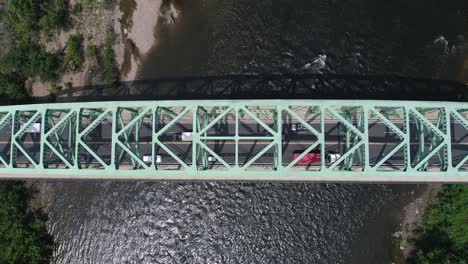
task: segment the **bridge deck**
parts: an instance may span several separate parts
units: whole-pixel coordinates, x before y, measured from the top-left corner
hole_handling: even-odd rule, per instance
[[[442,102],[345,100],[200,100],[196,101],[176,101],[102,102],[5,106],[0,108],[0,178],[102,179],[135,179],[158,180],[162,179],[215,180],[248,180],[386,182],[468,182],[468,103]],[[315,161],[308,160],[309,155],[314,155]],[[184,136],[182,132],[192,132]]]

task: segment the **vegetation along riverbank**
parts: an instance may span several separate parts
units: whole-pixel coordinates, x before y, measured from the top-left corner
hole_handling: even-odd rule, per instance
[[[409,242],[411,250],[407,255],[407,262],[420,264],[438,263],[442,264],[455,263],[467,263],[468,257],[468,185],[444,185],[434,198],[429,200],[420,223],[416,227],[412,232]]]
[[[34,94],[41,95],[46,95],[65,88],[92,82],[99,84],[111,84],[119,80],[118,68],[114,59],[113,44],[115,39],[112,28],[112,19],[109,14],[113,14],[114,1],[110,0],[99,1],[87,0],[70,1],[62,0],[40,0],[36,1],[22,0],[0,0],[0,33],[2,44],[0,50],[0,94],[11,99],[24,99]]]
[[[15,264],[26,263],[30,264],[43,263],[49,263],[52,254],[53,246],[53,239],[47,232],[46,224],[47,216],[39,209],[31,207],[31,202],[34,197],[34,191],[33,187],[26,187],[23,182],[4,181],[0,183],[0,263],[5,264]]]

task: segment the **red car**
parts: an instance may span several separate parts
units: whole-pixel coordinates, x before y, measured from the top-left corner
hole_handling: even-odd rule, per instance
[[[301,165],[305,165],[320,164],[321,162],[321,154],[319,153],[308,153],[300,159],[296,164]],[[293,160],[294,160],[302,154],[300,153],[293,153]]]

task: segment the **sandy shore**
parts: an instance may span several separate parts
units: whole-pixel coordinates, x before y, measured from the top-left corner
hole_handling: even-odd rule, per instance
[[[135,80],[138,71],[141,66],[142,60],[155,44],[156,40],[156,36],[155,32],[160,12],[162,0],[122,0],[120,4],[115,7],[114,29],[118,36],[114,48],[116,54],[116,58],[121,70],[121,81],[128,81]]]
[[[160,16],[164,17],[168,12],[161,12],[162,0],[122,0],[117,2],[114,8],[109,9],[99,8],[91,8],[84,9],[83,13],[78,16],[73,15],[73,27],[65,31],[59,32],[53,38],[41,40],[49,51],[54,52],[64,49],[69,35],[74,34],[79,34],[83,36],[83,51],[91,44],[99,47],[103,47],[108,31],[113,30],[116,36],[114,46],[115,58],[121,74],[120,79],[123,81],[128,81],[135,80],[146,54],[157,44],[156,29]],[[89,65],[86,61],[81,70],[73,72],[69,72],[65,73],[57,84],[60,88],[69,85],[72,87],[78,87],[93,84],[89,75],[95,65]],[[43,97],[51,94],[51,84],[38,81],[34,81],[31,88],[31,95],[34,97]],[[172,17],[177,17],[178,12],[170,3],[169,12]],[[69,1],[71,11],[77,3],[76,0]],[[163,18],[162,23],[167,22]]]

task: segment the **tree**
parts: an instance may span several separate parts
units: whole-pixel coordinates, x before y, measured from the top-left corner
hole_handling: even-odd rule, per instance
[[[468,263],[468,185],[448,185],[439,193],[435,201],[429,207],[423,218],[422,226],[415,232],[414,244],[415,248],[414,250],[416,263],[438,263],[442,264],[463,263]]]
[[[106,38],[106,40],[102,53],[99,78],[101,83],[105,85],[111,85],[116,83],[119,79],[119,72],[115,58],[115,54],[113,48],[113,44],[115,36],[110,32]]]
[[[38,22],[41,15],[39,4],[42,1],[30,0],[7,0],[5,6],[5,22],[12,30],[21,35],[25,35],[29,36],[38,29]]]
[[[28,38],[32,36],[41,33],[49,34],[52,32],[62,29],[66,24],[67,12],[67,6],[65,0],[7,0],[5,6],[5,22],[12,30],[20,35],[20,36]]]
[[[61,30],[65,25],[67,20],[68,10],[67,3],[63,0],[50,0],[45,2],[41,5],[41,9],[43,14],[39,21],[40,31],[46,34],[49,34],[53,32]]]
[[[83,59],[82,50],[82,37],[79,35],[70,35],[67,41],[67,42],[64,54],[64,66],[65,70],[72,70],[70,71],[78,70],[82,66],[84,58]]]
[[[42,46],[33,42],[23,39],[10,49],[0,60],[0,73],[11,75],[13,74],[25,80],[29,77],[40,77],[42,80],[47,81],[55,79],[58,75],[57,66],[57,57],[53,54],[48,53]]]
[[[48,263],[51,255],[53,242],[46,230],[46,218],[44,214],[37,210],[32,210],[29,205],[32,196],[29,189],[19,182],[2,182],[0,185],[0,263],[11,264],[24,264],[29,263],[33,264],[40,263]]]

